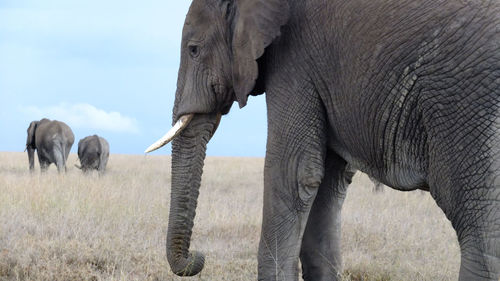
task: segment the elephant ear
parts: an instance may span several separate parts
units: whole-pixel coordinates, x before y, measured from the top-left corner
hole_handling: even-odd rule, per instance
[[[38,125],[39,121],[32,121],[29,126],[27,132],[27,138],[26,147],[30,146],[33,148],[35,148],[35,132]]]
[[[235,23],[232,46],[233,50],[233,85],[240,108],[245,106],[247,101],[248,96],[254,89],[256,81],[258,77],[258,66],[257,61],[264,53],[265,48],[271,44],[280,34],[280,27],[287,23],[289,16],[289,6],[286,0],[236,0],[236,8]]]

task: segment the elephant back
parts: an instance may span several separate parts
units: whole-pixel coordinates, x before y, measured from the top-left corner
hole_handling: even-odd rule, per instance
[[[107,156],[109,155],[109,144],[106,139],[102,138],[104,137],[99,137],[99,141],[101,148],[101,154],[103,154]]]
[[[101,144],[98,136],[94,135],[92,136],[88,136],[80,140],[78,144],[78,155],[81,159],[85,154],[93,153],[100,154],[101,150]]]
[[[66,144],[70,147],[74,144],[74,135],[70,127],[65,123],[60,121],[54,120],[52,121],[45,118],[40,120],[37,126],[35,137],[35,141],[38,147],[42,143],[51,143],[56,139],[61,141],[62,143]]]

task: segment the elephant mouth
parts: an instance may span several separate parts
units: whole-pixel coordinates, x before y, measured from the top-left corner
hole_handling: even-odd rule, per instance
[[[170,142],[180,134],[189,124],[195,115],[194,112],[190,114],[182,115],[177,121],[173,127],[161,138],[151,145],[145,150],[145,153],[149,153],[159,149],[164,146]],[[212,133],[212,137],[215,132],[219,126],[222,114],[218,112],[217,116],[217,120]]]
[[[213,94],[214,94],[215,102],[218,106],[218,110],[216,111],[223,115],[228,114],[232,105],[235,100],[234,90],[227,86],[227,83],[224,83],[224,80],[217,76],[212,76],[212,82],[210,87]]]

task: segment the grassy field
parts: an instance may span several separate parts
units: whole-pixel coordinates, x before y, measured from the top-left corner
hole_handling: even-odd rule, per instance
[[[0,280],[186,280],[174,276],[170,271],[165,255],[165,236],[167,225],[170,185],[170,157],[111,155],[107,174],[101,178],[96,175],[85,176],[72,165],[78,162],[75,155],[70,156],[67,175],[58,175],[53,165],[46,175],[40,175],[38,162],[33,176],[28,171],[27,154],[2,152],[0,156]],[[357,174],[347,196],[343,211],[343,251],[345,280],[454,280],[458,278],[459,250],[454,231],[442,212],[427,193],[415,192],[403,193],[387,189],[382,193],[373,195],[371,182],[363,174]],[[193,237],[192,249],[200,250],[207,255],[205,268],[200,275],[187,280],[256,280],[257,270],[256,254],[260,230],[262,199],[262,180],[263,158],[212,158],[206,160]]]

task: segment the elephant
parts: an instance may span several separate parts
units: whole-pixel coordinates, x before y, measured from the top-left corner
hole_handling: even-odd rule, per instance
[[[85,172],[88,172],[92,170],[97,170],[100,174],[104,173],[106,168],[109,156],[109,145],[107,141],[103,138],[96,135],[91,135],[93,136],[88,136],[82,139],[78,142],[78,155],[80,163],[80,166],[76,165],[75,166]]]
[[[26,149],[28,154],[30,171],[34,171],[34,152],[37,151],[41,171],[45,172],[51,163],[54,163],[57,167],[58,172],[66,171],[66,162],[72,146],[74,142],[74,135],[70,127],[66,123],[59,121],[44,118],[38,121],[32,121],[27,130],[27,134]]]
[[[261,234],[258,252],[258,280],[298,280],[298,260],[302,263],[303,280],[340,280],[342,271],[340,244],[341,207],[351,177],[348,165],[397,190],[408,191],[420,189],[428,191],[450,221],[456,232],[461,251],[459,280],[498,280],[500,276],[500,31],[500,1],[426,0],[192,0],[183,28],[179,70],[172,117],[173,128],[145,151],[154,151],[172,140],[172,163],[171,198],[166,247],[169,264],[175,274],[183,276],[197,275],[204,267],[204,255],[189,248],[207,144],[217,129],[221,116],[228,114],[234,101],[242,108],[250,95],[265,94],[267,109],[267,140],[264,170],[264,197]]]

